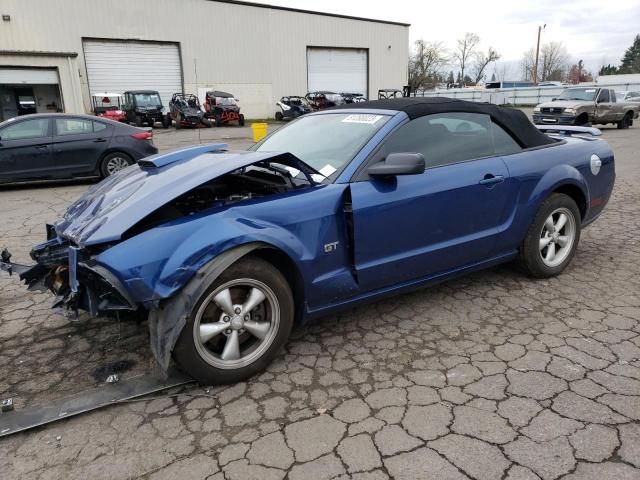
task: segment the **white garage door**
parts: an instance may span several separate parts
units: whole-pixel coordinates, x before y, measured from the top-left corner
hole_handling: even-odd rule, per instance
[[[58,78],[58,73],[56,69],[43,69],[35,68],[31,69],[9,68],[0,68],[0,84],[25,84],[29,85],[44,84],[52,84],[56,85],[59,83]]]
[[[364,49],[337,49],[308,47],[307,52],[308,84],[308,91],[326,91],[354,93],[360,93],[368,97],[368,87],[367,83],[368,71],[368,51]]]
[[[90,93],[109,92],[116,92],[120,93],[129,90],[155,90],[160,93],[163,103],[166,107],[173,93],[182,92],[182,76],[179,50],[176,44],[148,42],[122,41],[106,41],[84,40],[83,45]]]

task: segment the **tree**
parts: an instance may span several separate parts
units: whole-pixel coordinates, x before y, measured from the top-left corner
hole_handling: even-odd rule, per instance
[[[456,81],[456,85],[459,86],[462,84],[462,77],[460,71],[458,71]]]
[[[492,73],[491,80],[489,81],[494,82],[496,81],[496,74],[494,69],[493,75]]]
[[[563,79],[568,61],[568,54],[566,49],[561,42],[550,42],[541,46],[538,63],[538,76],[537,81],[561,81]],[[521,64],[524,79],[533,81],[533,75],[535,59],[535,49],[531,48],[524,53]]]
[[[464,80],[467,75],[465,75],[465,69],[467,66],[469,61],[472,57],[476,48],[480,41],[478,34],[466,32],[463,38],[457,40],[456,47],[453,52],[453,58],[455,59],[461,70],[461,78]]]
[[[568,83],[573,84],[577,84],[581,82],[593,82],[593,75],[588,71],[584,69],[584,65],[582,60],[579,60],[578,63],[571,66],[567,75],[567,79]]]
[[[618,73],[618,69],[615,65],[608,64],[607,66],[603,65],[600,69],[598,74],[601,76],[604,75],[613,75],[617,73]]]
[[[428,87],[439,82],[440,76],[439,71],[447,62],[447,57],[446,50],[441,42],[427,42],[423,40],[417,40],[414,45],[414,51],[410,58],[409,65],[409,84],[413,90]]]
[[[447,78],[447,82],[448,86],[453,84],[455,81],[454,76],[454,72],[452,71],[450,71],[448,76]]]
[[[636,35],[632,44],[625,52],[624,56],[621,60],[621,64],[618,73],[626,74],[635,73],[640,73],[640,34]]]
[[[487,66],[491,63],[499,60],[500,56],[496,50],[490,47],[486,53],[482,52],[478,52],[475,56],[475,62],[472,68],[472,73],[475,78],[474,82],[477,84],[485,78],[484,72]]]

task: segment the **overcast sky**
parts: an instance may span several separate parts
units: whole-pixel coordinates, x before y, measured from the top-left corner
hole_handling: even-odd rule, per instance
[[[484,49],[490,46],[496,48],[512,72],[512,77],[519,77],[520,73],[518,66],[523,52],[535,45],[538,25],[547,25],[542,35],[542,42],[560,41],[566,46],[573,62],[583,59],[588,70],[597,71],[602,63],[618,64],[624,52],[631,44],[635,35],[640,33],[640,0],[494,0],[490,1],[468,0],[437,1],[403,0],[384,1],[324,0],[257,0],[262,3],[410,23],[410,40],[442,41],[449,47],[455,46],[455,40],[467,32],[474,32],[479,35]]]

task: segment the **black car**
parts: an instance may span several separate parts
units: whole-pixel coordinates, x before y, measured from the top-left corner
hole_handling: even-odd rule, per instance
[[[12,118],[0,124],[0,183],[33,180],[97,176],[106,177],[145,157],[159,152],[152,142],[153,134],[151,130],[138,128],[110,120],[93,116],[69,114],[34,114]]]
[[[145,124],[152,127],[157,123],[161,123],[163,127],[168,128],[170,124],[167,118],[163,113],[164,109],[159,92],[151,90],[139,90],[135,91],[128,91],[124,92],[124,103],[121,109],[125,112],[126,118],[125,122],[132,123],[139,127]]]

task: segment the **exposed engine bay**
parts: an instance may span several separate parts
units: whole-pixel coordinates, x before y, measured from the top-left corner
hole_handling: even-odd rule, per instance
[[[128,231],[125,237],[129,238],[153,227],[179,218],[196,214],[208,210],[223,207],[237,202],[259,198],[309,187],[313,184],[296,169],[268,161],[264,161],[229,173],[197,187],[181,195],[160,208],[145,218]]]

